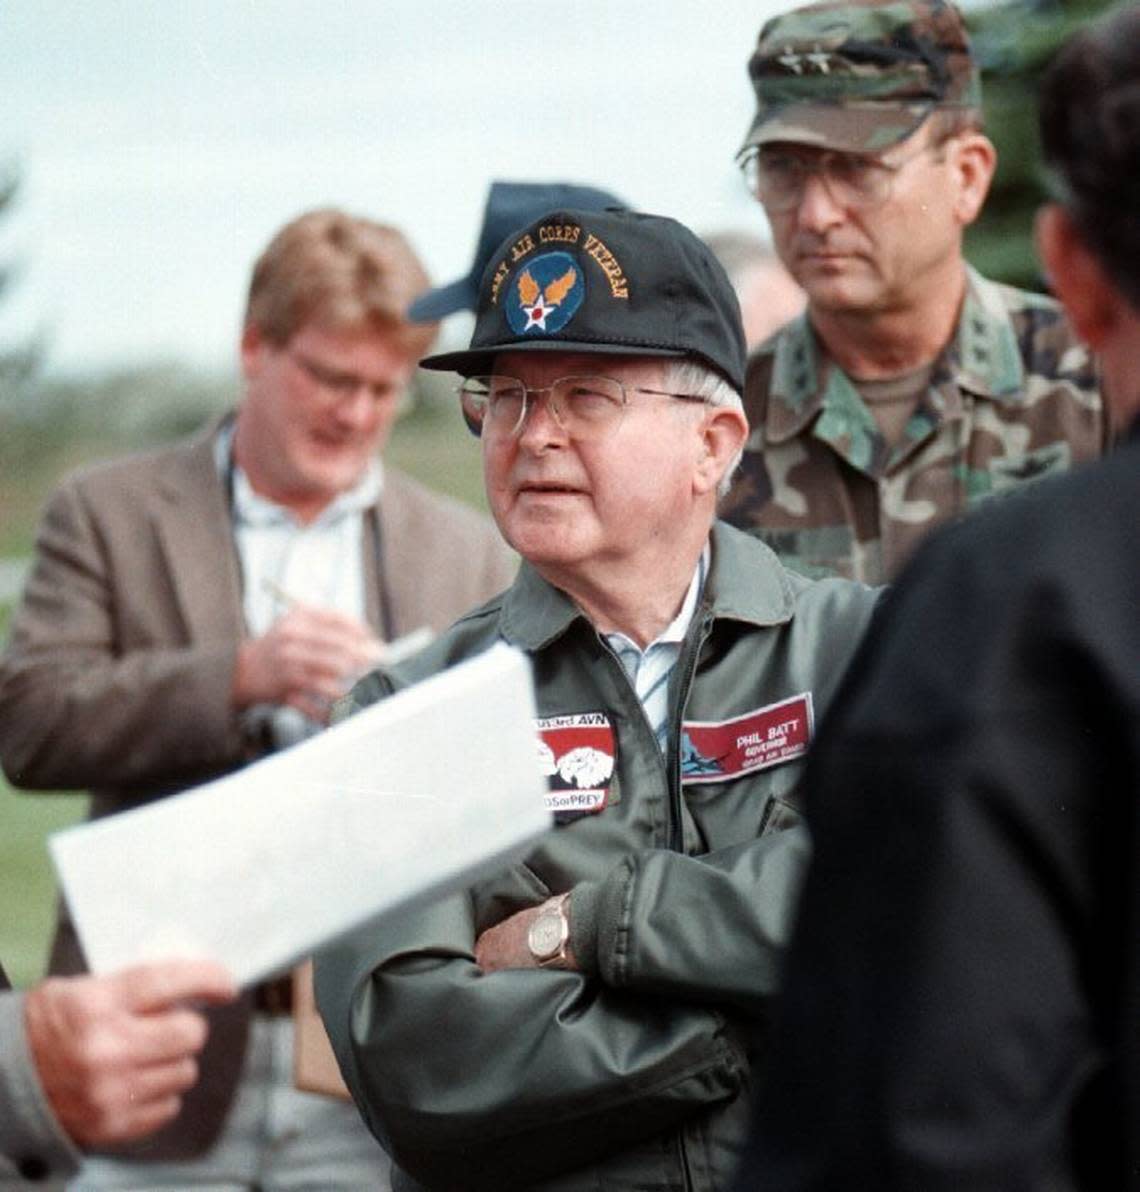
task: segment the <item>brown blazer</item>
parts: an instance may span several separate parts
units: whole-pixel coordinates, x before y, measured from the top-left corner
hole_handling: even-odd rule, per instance
[[[89,468],[66,479],[49,500],[39,529],[35,558],[0,666],[0,763],[14,786],[49,790],[90,789],[92,819],[182,789],[239,767],[257,755],[228,701],[237,648],[244,634],[240,572],[225,489],[213,457],[217,424],[187,443]],[[396,637],[426,623],[436,631],[511,583],[516,563],[490,520],[386,466],[381,501],[367,516],[379,519],[379,534],[365,533],[368,620],[379,630],[387,623]],[[249,1019],[249,999],[212,1015],[211,1037],[201,1064],[202,1077],[176,1121],[134,1152],[155,1160],[200,1154],[218,1134],[239,1076]],[[64,910],[50,961],[53,973],[81,972],[85,962]],[[375,554],[378,536],[383,555],[382,572]]]

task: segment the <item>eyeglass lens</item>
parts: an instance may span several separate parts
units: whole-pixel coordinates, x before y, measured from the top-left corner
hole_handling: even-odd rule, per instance
[[[501,436],[511,436],[520,429],[525,419],[527,409],[544,395],[551,415],[563,430],[577,438],[595,437],[611,428],[621,415],[625,404],[624,389],[618,380],[606,377],[578,376],[560,378],[543,388],[529,388],[516,379],[502,376],[468,377],[460,387],[461,404],[467,424],[477,433],[485,431]]]

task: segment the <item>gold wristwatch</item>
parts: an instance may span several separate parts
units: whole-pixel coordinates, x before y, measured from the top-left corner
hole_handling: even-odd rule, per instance
[[[540,967],[555,968],[568,968],[568,948],[570,929],[567,904],[570,897],[569,892],[553,897],[543,904],[528,930],[527,943],[529,951]]]

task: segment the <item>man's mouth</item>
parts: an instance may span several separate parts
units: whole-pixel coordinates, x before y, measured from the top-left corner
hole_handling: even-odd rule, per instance
[[[570,495],[582,493],[582,489],[572,485],[555,481],[523,481],[517,487],[517,491],[521,494],[558,495]]]
[[[341,449],[352,445],[354,441],[353,435],[322,431],[313,431],[310,438],[320,447],[328,449]]]
[[[796,248],[795,255],[802,260],[828,261],[849,259],[853,255],[852,251],[838,244],[826,243],[801,242]]]

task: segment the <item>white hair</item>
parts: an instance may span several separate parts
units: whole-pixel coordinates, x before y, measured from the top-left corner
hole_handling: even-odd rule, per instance
[[[664,387],[671,391],[702,398],[709,406],[736,409],[744,415],[742,396],[727,379],[702,361],[692,358],[666,359],[664,369]],[[724,497],[731,485],[732,479],[741,461],[744,449],[742,444],[727,468],[718,485],[718,497]]]

